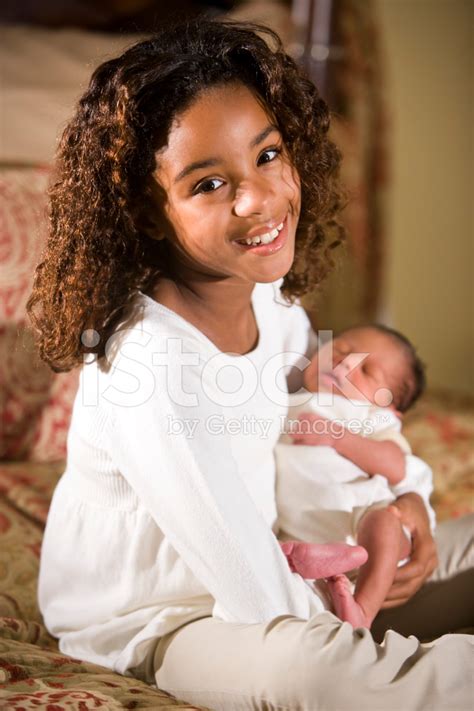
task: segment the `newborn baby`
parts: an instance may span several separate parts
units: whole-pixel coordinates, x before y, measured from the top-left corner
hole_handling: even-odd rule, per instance
[[[365,326],[346,330],[320,348],[304,372],[304,387],[316,394],[301,405],[302,394],[289,395],[290,405],[284,431],[275,449],[277,476],[277,502],[281,540],[300,540],[322,543],[337,541],[363,546],[368,553],[368,560],[351,576],[356,589],[344,574],[332,576],[327,580],[334,609],[339,617],[355,626],[370,627],[392,584],[397,566],[407,561],[411,548],[410,532],[402,525],[398,508],[390,504],[406,491],[416,491],[427,501],[432,489],[431,469],[413,454],[401,431],[401,418],[423,391],[425,382],[424,369],[410,342],[395,330],[381,326]],[[432,528],[434,524],[434,512],[429,510]]]

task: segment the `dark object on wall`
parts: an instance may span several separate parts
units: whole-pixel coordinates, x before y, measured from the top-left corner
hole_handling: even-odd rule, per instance
[[[157,0],[63,0],[3,0],[0,6],[0,23],[30,24],[54,27],[72,26],[103,31],[147,32],[161,26],[170,19],[191,17],[204,13],[211,15],[217,15],[230,10],[238,3],[234,0],[174,0],[170,3]]]
[[[23,0],[4,0],[0,5],[0,19],[12,21],[61,27],[73,25],[113,33],[114,38],[125,32],[149,32],[174,19],[202,14],[263,22],[279,32],[289,53],[303,65],[327,101],[333,113],[331,134],[343,153],[342,176],[348,190],[349,202],[343,217],[348,231],[347,247],[334,254],[339,265],[324,286],[324,292],[316,301],[309,299],[304,302],[309,311],[316,314],[315,325],[324,328],[343,328],[358,322],[383,318],[380,307],[384,279],[386,210],[384,204],[387,185],[387,134],[384,96],[383,65],[373,0],[235,0],[114,0]]]
[[[387,122],[383,92],[384,66],[373,0],[293,0],[294,38],[288,49],[304,67],[328,103],[333,114],[331,133],[343,153],[342,176],[347,188],[349,202],[344,214],[348,235],[346,247],[337,256],[338,268],[329,278],[320,298],[306,300],[305,306],[316,314],[314,324],[321,328],[344,328],[359,322],[381,318],[381,299],[384,274],[386,208],[385,201],[388,178]]]

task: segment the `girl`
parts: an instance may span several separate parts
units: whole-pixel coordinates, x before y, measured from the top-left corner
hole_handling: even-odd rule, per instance
[[[299,372],[314,348],[314,335],[297,297],[314,288],[331,266],[329,250],[339,239],[337,216],[341,202],[336,176],[340,155],[327,137],[328,111],[313,85],[283,50],[279,37],[262,26],[200,19],[166,30],[98,67],[64,135],[57,160],[58,178],[51,190],[51,232],[46,253],[38,269],[29,308],[43,359],[59,372],[84,362],[69,433],[67,466],[54,494],[44,538],[39,585],[40,604],[48,629],[59,638],[61,651],[142,678],[179,697],[217,709],[286,708],[416,709],[467,706],[467,636],[446,636],[427,647],[393,632],[382,649],[367,631],[355,631],[325,610],[324,596],[304,580],[305,566],[286,558],[277,540],[273,447],[278,438],[278,423],[287,410],[288,385],[297,390]],[[388,594],[387,606],[404,604],[435,569],[436,555],[423,500],[409,492],[395,502],[413,536],[413,557]],[[445,552],[459,569],[467,568],[463,532],[459,523]],[[467,606],[459,602],[442,631],[465,622]]]

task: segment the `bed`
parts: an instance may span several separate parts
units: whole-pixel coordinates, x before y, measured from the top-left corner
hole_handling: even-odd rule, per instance
[[[194,708],[153,687],[86,662],[64,656],[43,625],[36,598],[37,577],[42,535],[53,489],[65,466],[67,432],[79,372],[54,374],[38,359],[25,311],[35,265],[39,259],[46,234],[46,189],[51,173],[51,160],[59,128],[64,123],[95,62],[112,55],[135,37],[117,39],[76,30],[49,31],[15,26],[2,29],[0,60],[2,64],[5,107],[3,139],[0,149],[0,259],[3,265],[0,282],[0,425],[0,707],[11,709],[87,709]],[[435,479],[434,504],[439,521],[473,511],[474,431],[474,402],[468,397],[448,392],[429,391],[406,418],[405,431],[415,453],[432,466]],[[49,68],[60,63],[61,75],[52,82]]]

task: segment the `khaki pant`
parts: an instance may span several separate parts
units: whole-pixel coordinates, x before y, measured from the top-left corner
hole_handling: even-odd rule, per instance
[[[372,632],[360,629],[355,632],[348,623],[341,623],[332,613],[324,612],[305,620],[289,615],[280,616],[267,623],[255,624],[226,623],[208,616],[189,623],[160,639],[148,670],[160,688],[183,700],[217,710],[228,711],[249,709],[307,711],[410,711],[416,709],[462,711],[473,708],[473,637],[466,634],[446,634],[432,643],[420,643],[419,638],[437,637],[443,633],[474,625],[473,595],[474,583],[473,516],[439,525],[437,534],[440,566],[429,582],[404,606],[379,614]],[[379,645],[374,638],[384,641]]]

